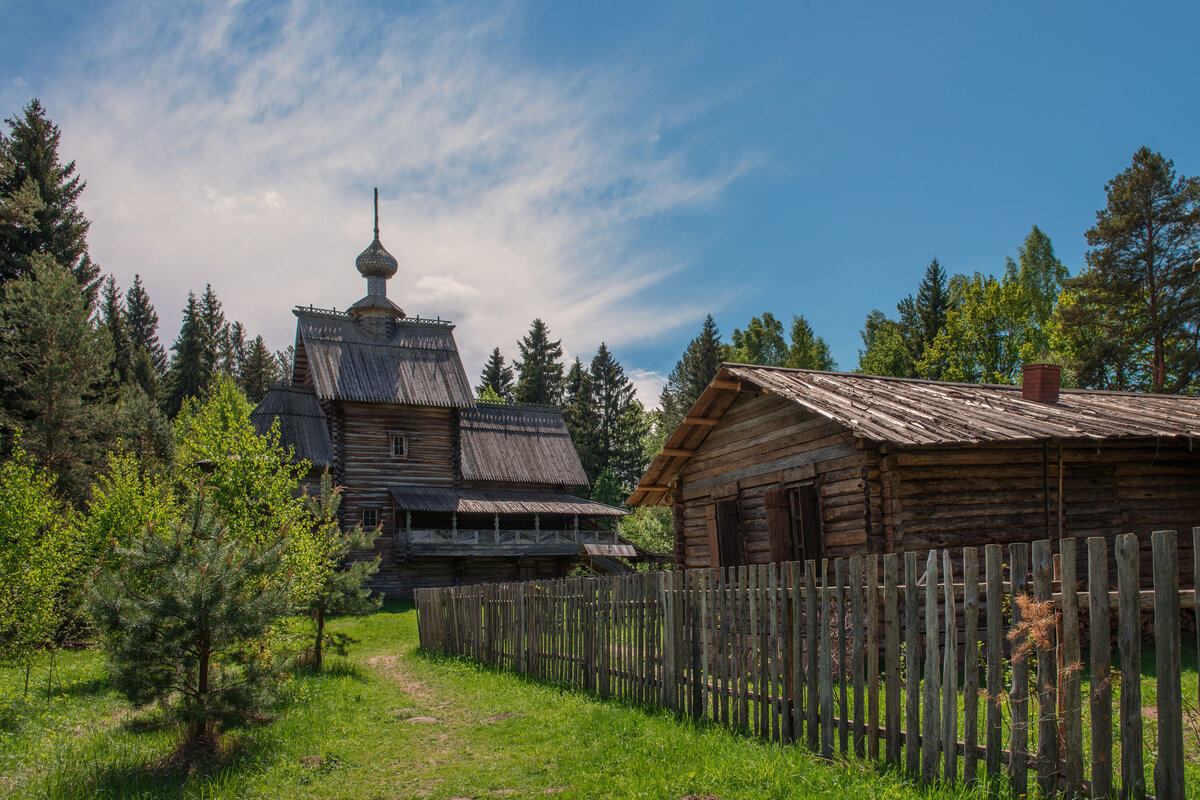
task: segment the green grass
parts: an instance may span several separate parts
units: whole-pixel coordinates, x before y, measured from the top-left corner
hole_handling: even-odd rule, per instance
[[[333,659],[323,675],[299,675],[287,684],[269,721],[229,735],[231,754],[221,763],[189,770],[164,766],[180,732],[154,712],[134,710],[110,688],[98,653],[82,652],[61,655],[53,696],[45,700],[45,669],[35,673],[41,694],[21,701],[23,673],[0,669],[0,796],[71,798],[463,798],[467,797],[670,798],[709,794],[721,798],[900,798],[965,796],[945,789],[927,793],[896,774],[879,774],[863,765],[822,762],[799,749],[774,746],[722,730],[548,686],[458,660],[428,656],[416,651],[415,616],[408,605],[394,605],[367,617],[337,620],[332,629],[360,638],[349,659]],[[433,717],[435,722],[409,722],[413,716]]]

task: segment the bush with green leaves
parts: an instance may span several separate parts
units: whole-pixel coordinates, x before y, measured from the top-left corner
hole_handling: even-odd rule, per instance
[[[365,531],[360,524],[350,531],[342,531],[338,523],[337,514],[341,499],[341,488],[333,486],[331,476],[326,472],[322,477],[319,495],[306,499],[308,511],[316,522],[312,538],[324,560],[323,578],[316,592],[309,601],[307,609],[315,627],[315,632],[310,660],[314,668],[321,669],[326,642],[342,656],[351,640],[346,634],[328,634],[325,629],[326,616],[333,614],[364,614],[375,610],[381,605],[381,597],[372,595],[364,586],[365,581],[379,569],[378,555],[374,559],[348,558],[352,551],[369,548],[377,531]]]
[[[27,694],[31,667],[39,653],[53,648],[64,616],[63,587],[80,562],[80,552],[72,529],[73,514],[55,495],[55,479],[46,472],[34,467],[18,441],[9,459],[0,464],[0,660],[19,664],[26,669],[25,690]]]
[[[290,583],[279,579],[289,544],[288,528],[248,532],[235,530],[220,516],[201,484],[181,515],[162,530],[151,523],[127,544],[119,545],[100,567],[92,592],[93,614],[116,687],[137,707],[158,704],[186,726],[184,753],[211,752],[222,729],[242,722],[260,710],[283,671],[286,660],[268,641],[276,627],[294,609]]]

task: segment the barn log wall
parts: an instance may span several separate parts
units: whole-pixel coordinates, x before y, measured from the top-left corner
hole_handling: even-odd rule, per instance
[[[883,504],[877,451],[864,447],[846,428],[771,394],[741,393],[683,467],[679,475],[679,501],[675,510],[682,540],[678,549],[684,567],[705,567],[711,565],[709,522],[710,510],[718,499],[737,498],[748,563],[768,563],[771,559],[765,500],[767,490],[812,481],[818,490],[825,554],[832,558],[884,547]]]
[[[1143,584],[1149,585],[1151,531],[1169,529],[1180,531],[1179,559],[1184,576],[1192,576],[1193,554],[1190,538],[1183,535],[1200,516],[1200,452],[1193,452],[1186,441],[1143,439],[1135,440],[1061,444],[1061,473],[1058,442],[949,448],[904,449],[884,456],[890,530],[895,532],[895,551],[920,551],[949,546],[974,546],[1059,537],[1060,481],[1062,488],[1061,535],[1077,539],[1100,536],[1112,543],[1117,534],[1135,532],[1142,545]],[[1077,569],[1085,568],[1086,547],[1077,546]],[[1110,576],[1115,587],[1115,562]]]

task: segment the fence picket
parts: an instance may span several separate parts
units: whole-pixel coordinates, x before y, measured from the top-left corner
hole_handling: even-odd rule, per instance
[[[907,772],[914,777],[920,775],[920,730],[921,708],[920,694],[921,674],[921,656],[919,622],[919,590],[917,584],[917,553],[905,552],[905,599],[906,635],[905,656],[906,678],[906,712],[905,751]]]
[[[831,605],[833,598],[833,593],[828,584],[828,559],[821,559],[821,597],[819,627],[820,673],[819,677],[821,754],[827,758],[832,758],[834,750],[833,711],[833,686],[831,637]]]
[[[808,559],[805,563],[805,639],[807,656],[806,675],[806,699],[807,703],[806,726],[808,747],[812,751],[817,751],[819,728],[818,716],[819,712],[819,673],[818,600],[816,578],[816,562]]]
[[[1155,800],[1184,800],[1184,756],[1180,643],[1181,639],[1177,565],[1178,550],[1175,531],[1154,531],[1152,537],[1155,619],[1156,677],[1158,724],[1158,756],[1154,770]]]
[[[879,657],[878,634],[879,584],[879,555],[871,554],[866,559],[866,641],[865,645],[867,702],[867,755],[873,761],[879,761],[879,732],[880,724],[879,701]]]
[[[1064,776],[1068,794],[1082,795],[1084,789],[1081,693],[1080,685],[1082,669],[1079,623],[1079,603],[1076,579],[1076,541],[1070,537],[1060,540],[1062,626],[1061,661],[1062,666],[1059,671],[1060,705],[1063,717],[1063,740]]]
[[[847,607],[846,598],[847,594],[846,585],[847,580],[845,559],[839,558],[834,561],[836,596],[835,594],[838,658],[836,677],[838,689],[838,729],[839,751],[843,756],[848,753],[849,715],[847,688],[847,652],[846,629]]]
[[[939,771],[940,709],[939,646],[937,633],[939,620],[938,603],[939,599],[938,562],[936,551],[930,551],[926,562],[925,583],[925,664],[922,709],[923,720],[921,748],[921,778],[927,785],[937,781]]]
[[[1027,657],[1019,658],[1013,657],[1011,666],[1012,682],[1010,697],[1011,710],[1010,779],[1014,793],[1019,796],[1028,794],[1028,687],[1029,664]],[[1025,619],[1017,599],[1027,595],[1029,564],[1029,546],[1025,543],[1010,544],[1010,588],[1012,623],[1013,628],[1018,628]]]
[[[950,551],[943,552],[944,598],[944,642],[942,687],[942,730],[943,772],[945,781],[953,786],[957,779],[957,733],[958,729],[957,658],[957,645],[958,631],[956,619],[956,605],[953,564]]]
[[[1030,632],[1035,640],[1037,663],[1038,710],[1037,774],[1038,784],[1042,797],[1053,798],[1057,785],[1058,749],[1056,698],[1056,647],[1054,625],[1041,625],[1041,630]],[[1053,578],[1053,558],[1051,544],[1048,540],[1041,540],[1033,543],[1033,568],[1034,596],[1039,604],[1045,604],[1046,610],[1040,613],[1048,616]]]
[[[1145,782],[1142,758],[1142,726],[1140,680],[1140,615],[1138,606],[1139,580],[1139,562],[1138,543],[1135,534],[1117,535],[1115,552],[1118,569],[1118,643],[1121,665],[1120,717],[1121,781],[1120,797],[1124,800],[1145,797]]]
[[[900,759],[901,736],[900,667],[900,629],[898,607],[898,556],[893,553],[884,556],[885,687],[885,760],[890,764],[898,764]]]
[[[864,625],[865,621],[863,603],[863,560],[857,556],[850,559],[849,566],[851,622],[852,632],[850,662],[853,699],[853,740],[855,756],[862,758],[866,755],[865,738],[864,680],[865,634]]]
[[[977,550],[973,547],[963,548],[964,604],[964,641],[965,645],[963,687],[964,764],[963,777],[965,783],[972,784],[977,781],[979,676],[979,642],[978,635],[979,613],[979,579]]]
[[[1113,771],[1112,764],[1112,691],[1110,670],[1111,664],[1111,622],[1108,586],[1107,546],[1104,537],[1091,537],[1088,541],[1089,610],[1090,662],[1091,669],[1090,694],[1091,726],[1091,780],[1093,800],[1111,800]]]

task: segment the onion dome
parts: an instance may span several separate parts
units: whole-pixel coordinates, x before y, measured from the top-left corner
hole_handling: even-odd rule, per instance
[[[374,210],[375,214],[374,241],[356,258],[356,266],[361,275],[369,279],[376,278],[389,279],[395,275],[398,269],[398,260],[383,247],[379,237],[379,215],[378,188],[374,192]]]
[[[378,237],[378,229],[376,229],[376,237],[373,241],[356,259],[356,266],[361,275],[368,278],[381,278],[388,279],[395,275],[398,269],[398,260],[388,252],[381,243]]]

